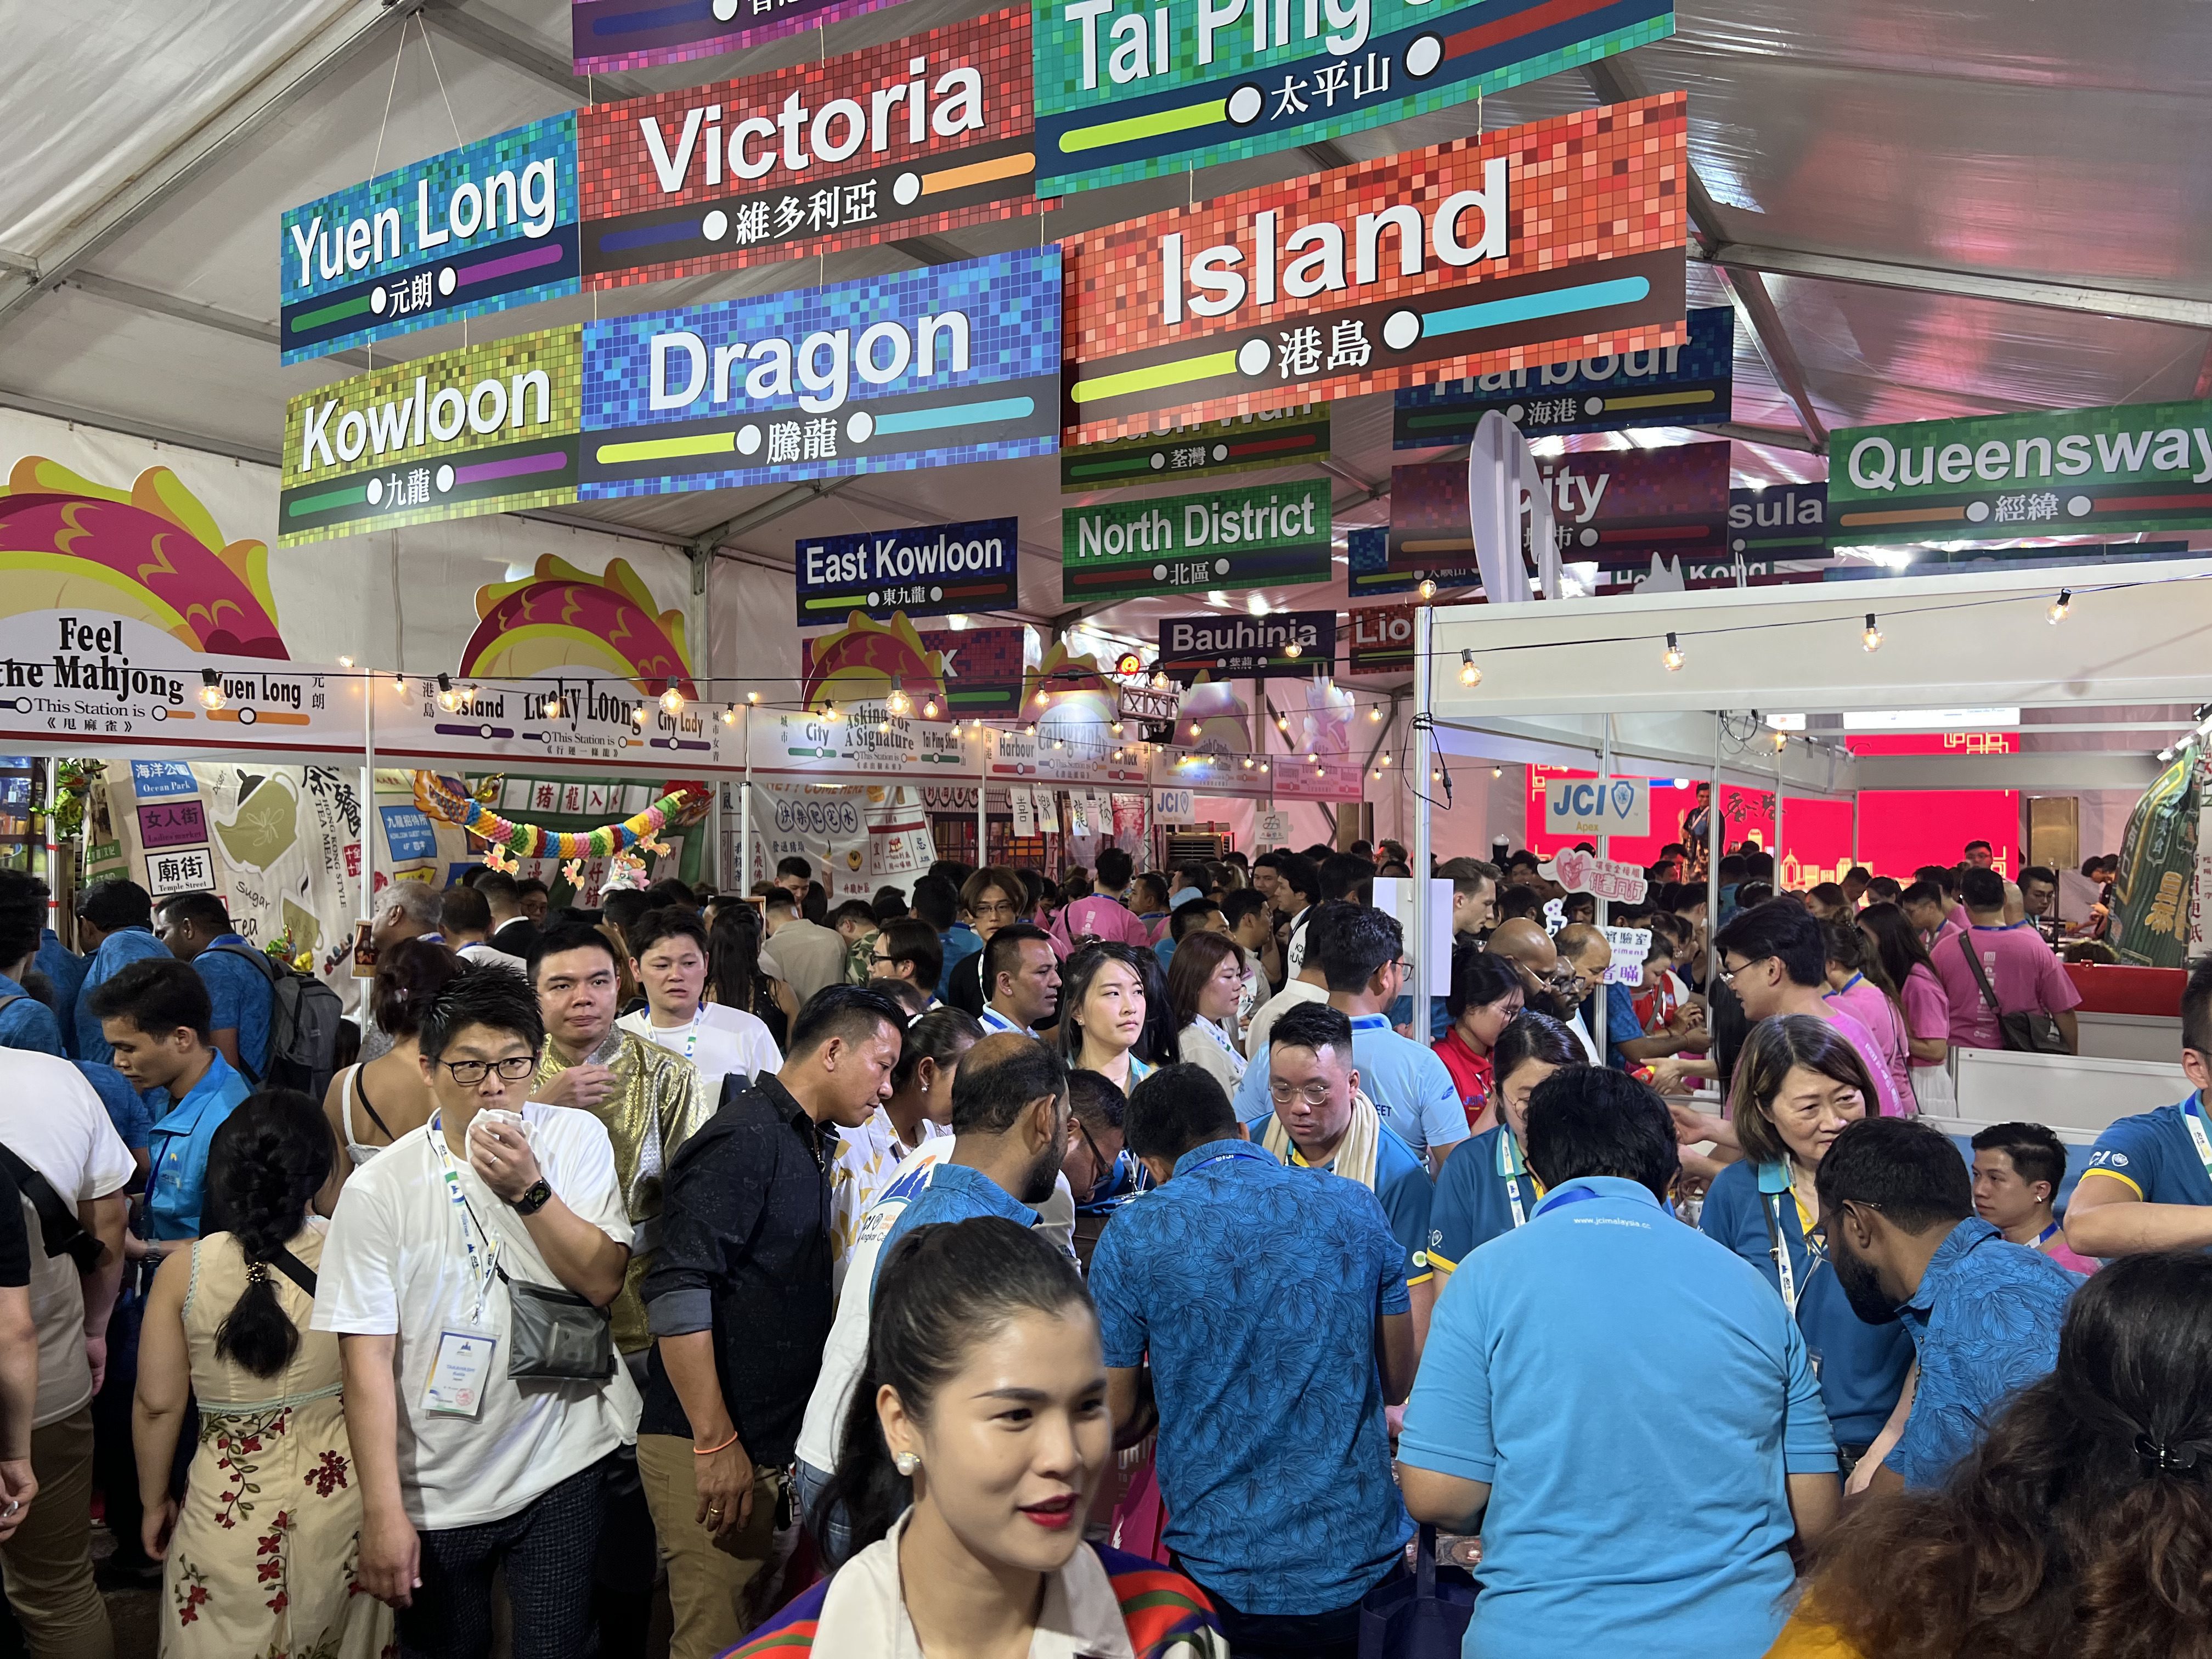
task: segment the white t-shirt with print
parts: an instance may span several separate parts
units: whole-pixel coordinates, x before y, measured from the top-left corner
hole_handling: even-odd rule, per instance
[[[649,1010],[639,1010],[617,1020],[618,1026],[678,1056],[688,1058],[699,1075],[711,1101],[720,1101],[725,1079],[734,1072],[750,1080],[780,1071],[783,1057],[763,1021],[750,1013],[717,1004],[702,1004],[694,1022],[672,1027],[653,1026]]]
[[[312,1328],[340,1334],[395,1336],[398,1453],[404,1511],[416,1528],[443,1531],[513,1516],[551,1487],[633,1439],[641,1402],[624,1366],[605,1384],[510,1380],[509,1291],[494,1277],[477,1315],[478,1287],[489,1275],[472,1271],[463,1239],[466,1217],[449,1198],[440,1147],[428,1127],[408,1134],[349,1176],[334,1214],[321,1261]],[[632,1238],[605,1128],[584,1111],[531,1103],[523,1112],[543,1176],[569,1209],[626,1247]],[[475,1419],[431,1413],[424,1397],[443,1332],[491,1334],[500,1340],[483,1381],[483,1403]],[[559,1286],[513,1207],[494,1196],[464,1158],[452,1159],[475,1216],[499,1243],[499,1262],[511,1279]]]

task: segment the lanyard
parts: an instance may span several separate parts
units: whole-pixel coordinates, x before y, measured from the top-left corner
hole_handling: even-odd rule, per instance
[[[2200,1091],[2182,1103],[2182,1115],[2208,1176],[2212,1177],[2212,1139],[2209,1139],[2203,1116],[2202,1092]]]
[[[1806,1224],[1806,1210],[1792,1183],[1788,1182],[1786,1165],[1762,1166],[1761,1174],[1764,1178],[1771,1168],[1785,1184],[1770,1190],[1770,1179],[1762,1179],[1761,1197],[1765,1208],[1771,1256],[1775,1264],[1780,1291],[1794,1318],[1802,1293],[1783,1226],[1782,1200],[1786,1193],[1797,1212],[1802,1245],[1808,1259],[1807,1283],[1824,1258],[1816,1242],[1814,1230]]]
[[[1522,1162],[1517,1145],[1509,1127],[1501,1133],[1497,1159],[1498,1174],[1504,1181],[1514,1227],[1517,1229],[1526,1224],[1527,1218],[1521,1194],[1520,1176],[1529,1173]],[[1540,1204],[1544,1195],[1542,1188],[1530,1173],[1530,1182]]]
[[[1193,1023],[1212,1038],[1230,1059],[1234,1074],[1241,1080],[1248,1062],[1228,1040],[1216,1023],[1202,1016],[1194,1016]]]
[[[695,1012],[684,1040],[684,1057],[688,1064],[693,1060],[702,1021],[704,1006],[703,1001]],[[657,1045],[660,1042],[659,1033],[665,1029],[653,1026],[648,1013],[647,1024]]]
[[[449,1199],[455,1211],[468,1261],[471,1279],[476,1285],[475,1318],[481,1322],[484,1305],[498,1269],[499,1244],[481,1226],[459,1182],[459,1173],[441,1131],[441,1111],[434,1111],[425,1130],[438,1153]],[[476,1233],[484,1234],[483,1265],[479,1269]]]
[[[1559,1192],[1540,1202],[1535,1213],[1539,1216],[1582,1202],[1595,1200],[1605,1195],[1589,1188],[1571,1188]]]
[[[2060,1232],[2062,1223],[2055,1220],[2039,1233],[2033,1243],[2033,1248],[2040,1251],[2045,1251],[2050,1241]]]

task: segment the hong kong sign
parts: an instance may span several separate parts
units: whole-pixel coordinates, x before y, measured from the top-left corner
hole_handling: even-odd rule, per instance
[[[1164,620],[1160,625],[1158,666],[1171,676],[1188,682],[1204,672],[1217,680],[1224,677],[1274,673],[1296,673],[1333,669],[1336,636],[1335,611],[1276,612],[1262,617],[1215,613]]]
[[[1549,434],[1585,433],[1658,426],[1695,426],[1725,422],[1732,418],[1733,309],[1725,307],[1693,309],[1688,314],[1688,343],[1652,350],[1602,354],[1555,364],[1489,373],[1469,380],[1402,389],[1395,395],[1394,447],[1400,449],[1431,448],[1468,442],[1483,414],[1496,408],[1531,437]]]
[[[1100,489],[1166,477],[1201,479],[1237,472],[1286,467],[1327,459],[1330,444],[1329,406],[1326,403],[1209,422],[1176,422],[1169,431],[1061,451],[1061,488],[1069,492]]]
[[[872,242],[932,234],[1036,210],[1028,10],[1012,9],[843,55],[738,79],[587,108],[577,118],[577,150],[581,164],[582,267],[588,287],[605,288],[788,259]]]
[[[1066,441],[1083,444],[1144,434],[1161,409],[1202,420],[1595,356],[1662,349],[1685,341],[1683,176],[1687,164],[1684,94],[1672,94],[1596,109],[1294,179],[1078,235],[1066,241],[1067,331],[1060,392]]]
[[[799,540],[796,544],[797,622],[800,628],[841,624],[856,610],[888,622],[896,612],[921,617],[1011,608],[1018,602],[1018,521],[1007,519],[861,532]]]
[[[579,292],[576,116],[568,112],[447,151],[284,212],[280,218],[280,350],[285,365],[438,324]]]
[[[1330,491],[1325,480],[1228,489],[1210,495],[1103,503],[1063,510],[1062,601],[1070,604],[1184,592],[1293,585],[1326,580],[1331,568]]]
[[[1140,0],[1035,0],[1038,133],[1044,155],[1039,193],[1052,195],[1241,160],[1474,101],[1480,96],[1664,38],[1674,29],[1671,0],[1194,0],[1189,6]]]
[[[751,45],[875,10],[894,0],[571,0],[572,59],[577,75],[610,72],[683,62],[733,52]]]

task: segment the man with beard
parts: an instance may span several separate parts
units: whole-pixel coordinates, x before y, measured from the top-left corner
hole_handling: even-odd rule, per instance
[[[1869,1116],[1844,1128],[1821,1160],[1815,1185],[1832,1266],[1858,1318],[1872,1325],[1902,1319],[1917,1345],[1916,1381],[1909,1386],[1910,1416],[1870,1481],[1875,1492],[1938,1486],[2014,1393],[2053,1370],[2066,1304],[2080,1279],[2035,1249],[2012,1243],[1973,1212],[1972,1177],[1956,1150],[1938,1130],[1917,1121]]]

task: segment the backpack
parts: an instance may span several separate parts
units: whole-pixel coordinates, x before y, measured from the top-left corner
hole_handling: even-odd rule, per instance
[[[343,1006],[337,992],[315,976],[279,963],[265,952],[246,945],[218,945],[209,947],[253,963],[268,979],[272,989],[271,1018],[267,1062],[260,1075],[241,1062],[240,1072],[256,1085],[299,1089],[319,1101],[332,1079]]]

